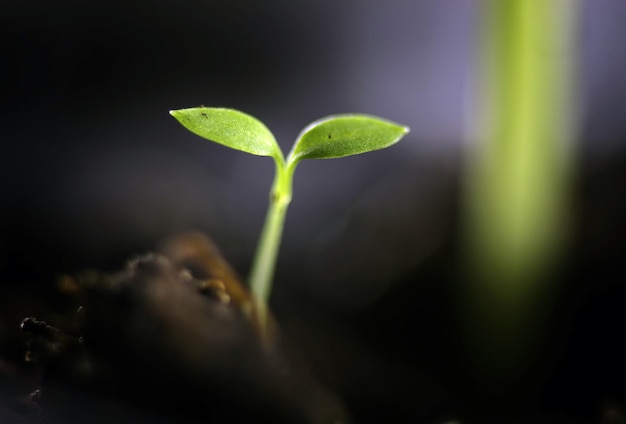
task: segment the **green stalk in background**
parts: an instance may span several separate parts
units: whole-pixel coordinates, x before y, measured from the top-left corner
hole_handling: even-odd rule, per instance
[[[576,59],[575,35],[578,7],[577,0],[482,0],[481,61],[478,78],[479,115],[475,122],[474,134],[477,144],[468,159],[465,220],[467,257],[470,265],[463,306],[473,351],[483,371],[502,379],[514,381],[530,361],[542,327],[542,311],[550,296],[550,272],[558,257],[567,225],[566,213],[571,162],[570,151],[574,139]]]

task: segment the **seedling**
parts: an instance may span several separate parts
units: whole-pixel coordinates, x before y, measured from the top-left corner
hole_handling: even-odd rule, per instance
[[[269,207],[264,226],[256,252],[249,281],[250,289],[257,305],[259,324],[263,330],[267,320],[267,304],[269,296],[287,208],[292,198],[292,179],[296,167],[303,159],[324,159],[344,157],[381,149],[397,143],[408,132],[410,128],[376,117],[356,114],[334,115],[313,122],[301,131],[286,159],[273,135],[265,125],[254,117],[233,109],[200,107],[170,111],[171,115],[190,131],[202,137],[228,147],[255,155],[272,157],[276,165],[275,177],[271,191]]]

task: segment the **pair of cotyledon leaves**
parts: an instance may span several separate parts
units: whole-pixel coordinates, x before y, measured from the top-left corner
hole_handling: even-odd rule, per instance
[[[406,127],[374,116],[351,114],[333,115],[316,121],[305,127],[298,137],[287,159],[287,164],[294,166],[303,159],[323,159],[344,157],[381,149],[395,144],[410,130]],[[182,125],[195,134],[228,147],[255,155],[272,157],[278,162],[285,164],[283,154],[271,131],[261,122],[252,116],[234,109],[199,107],[186,109],[174,110],[170,112]]]

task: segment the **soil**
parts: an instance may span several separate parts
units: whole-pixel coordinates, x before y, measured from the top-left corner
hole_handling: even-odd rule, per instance
[[[351,422],[339,399],[318,382],[295,352],[282,340],[275,325],[271,327],[271,335],[260,335],[251,298],[208,238],[192,232],[169,240],[158,253],[150,253],[129,262],[126,268],[116,273],[87,272],[76,277],[64,277],[60,282],[60,291],[70,312],[47,322],[35,317],[25,317],[21,323],[25,344],[25,362],[2,361],[2,403],[0,407],[0,422],[85,423],[173,423],[190,422],[322,423],[337,424]]]

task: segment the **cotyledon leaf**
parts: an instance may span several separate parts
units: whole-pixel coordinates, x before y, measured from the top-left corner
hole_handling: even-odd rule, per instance
[[[338,158],[378,150],[393,145],[409,132],[409,128],[374,116],[364,115],[347,114],[345,115],[333,115],[319,120],[312,123],[301,132],[289,156],[290,163],[296,163],[303,159],[319,159]]]
[[[175,118],[186,128],[192,132],[204,138],[234,149],[261,156],[270,156],[282,159],[282,153],[271,131],[259,120],[249,115],[234,109],[222,108],[197,107],[170,111],[171,115]]]

